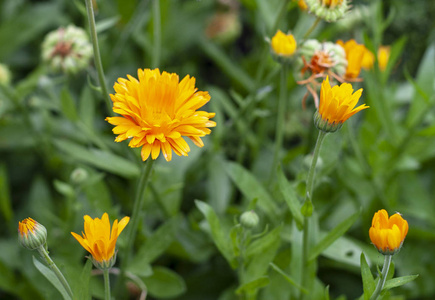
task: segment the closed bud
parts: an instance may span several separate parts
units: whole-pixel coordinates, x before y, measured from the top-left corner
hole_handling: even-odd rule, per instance
[[[87,180],[88,176],[88,172],[85,169],[81,168],[77,168],[73,170],[70,176],[71,180],[74,184],[80,184]]]
[[[240,222],[243,227],[247,229],[251,229],[257,226],[259,222],[259,218],[255,211],[251,210],[243,213],[240,218]]]
[[[19,221],[18,232],[18,237],[20,242],[24,247],[28,249],[33,250],[45,245],[47,238],[47,231],[45,227],[36,221],[31,218],[27,218],[20,222]]]

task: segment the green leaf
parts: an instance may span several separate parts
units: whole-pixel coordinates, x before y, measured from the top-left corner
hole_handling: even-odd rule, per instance
[[[240,295],[241,294],[246,294],[255,293],[255,291],[263,287],[267,286],[270,282],[268,276],[263,276],[242,285],[236,290],[236,294]]]
[[[273,199],[267,191],[263,186],[250,172],[240,165],[232,162],[225,163],[225,168],[227,172],[230,177],[240,190],[246,198],[250,201],[255,198],[258,198],[258,204],[266,213],[273,221],[278,213],[278,208]]]
[[[137,275],[142,276],[149,276],[152,274],[152,270],[150,264],[164,252],[170,245],[174,240],[175,233],[177,224],[178,224],[177,217],[169,220],[158,228],[147,240],[139,249],[133,260],[132,260],[127,268],[127,270]]]
[[[72,121],[76,121],[78,118],[75,102],[73,98],[71,97],[70,93],[66,87],[64,87],[61,92],[61,109],[63,113],[68,119]]]
[[[137,177],[140,172],[139,167],[134,163],[126,159],[111,153],[97,149],[89,149],[70,141],[57,139],[53,141],[56,147],[58,148],[74,160],[88,164],[109,172],[128,178]]]
[[[195,199],[195,203],[197,207],[202,213],[205,217],[210,228],[212,238],[216,246],[229,263],[231,265],[234,267],[233,262],[234,255],[232,251],[230,246],[231,244],[228,233],[224,231],[216,214],[211,206],[204,202]]]
[[[70,198],[74,197],[75,196],[75,192],[73,187],[69,184],[65,182],[55,179],[53,182],[53,184],[57,192],[58,192],[64,196]]]
[[[92,267],[92,261],[88,259],[82,271],[78,280],[79,283],[75,289],[74,292],[76,299],[90,300],[91,299],[91,295],[89,287],[90,286],[90,282]]]
[[[373,277],[370,269],[366,260],[364,253],[361,253],[360,262],[361,260],[361,274],[363,283],[364,299],[365,300],[369,300],[370,297],[373,293],[375,289],[375,281]]]
[[[284,199],[288,206],[292,214],[298,228],[299,229],[303,229],[303,216],[301,212],[301,205],[298,199],[296,192],[294,188],[288,181],[283,172],[281,168],[279,168],[278,175],[278,180],[279,188],[282,194]]]
[[[153,275],[149,277],[143,279],[143,281],[147,287],[149,292],[153,297],[162,298],[171,298],[176,297],[182,294],[186,291],[186,285],[182,277],[173,271],[169,269],[162,267],[153,267]]]
[[[308,294],[308,290],[303,287],[300,285],[293,279],[280,268],[276,265],[274,263],[270,263],[271,267],[277,272],[281,275],[282,275],[285,280],[298,289],[305,294]]]
[[[13,216],[13,212],[12,208],[10,195],[9,188],[7,171],[5,165],[1,164],[0,167],[0,211],[6,221],[6,224],[10,222]]]
[[[406,276],[394,278],[386,281],[385,286],[384,284],[383,290],[387,290],[393,288],[401,286],[407,283],[416,279],[419,275],[408,275],[410,276]]]
[[[335,241],[345,233],[354,223],[358,218],[360,213],[359,211],[349,217],[339,224],[326,235],[315,247],[311,249],[309,257],[309,261],[313,260],[332,244]]]
[[[61,294],[65,300],[72,300],[70,296],[68,294],[64,287],[59,280],[53,271],[40,262],[33,255],[33,262],[35,266],[40,272]]]

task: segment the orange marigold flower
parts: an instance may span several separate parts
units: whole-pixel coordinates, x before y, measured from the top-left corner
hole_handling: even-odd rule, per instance
[[[382,209],[375,213],[372,221],[372,225],[369,231],[369,235],[372,243],[378,250],[380,252],[385,255],[390,255],[395,253],[399,251],[408,232],[408,225],[407,221],[403,219],[401,215],[397,213],[389,217],[386,210]]]
[[[296,50],[297,46],[296,40],[292,34],[285,34],[280,30],[278,30],[271,40],[271,46],[274,53],[278,56],[285,57],[289,57],[293,55]]]
[[[18,226],[18,237],[21,244],[26,248],[33,250],[38,248],[42,246],[46,243],[47,237],[47,231],[45,227],[36,221],[29,217],[20,222]]]
[[[329,76],[323,82],[321,87],[319,108],[315,116],[315,123],[318,129],[328,132],[333,132],[339,129],[346,120],[358,112],[369,107],[364,104],[357,107],[355,107],[362,94],[362,89],[360,89],[353,94],[353,90],[352,85],[348,83],[343,83],[339,86],[337,85],[331,88],[329,81]]]
[[[131,138],[129,146],[133,148],[142,146],[141,155],[143,161],[147,160],[151,154],[152,159],[157,159],[161,150],[167,162],[172,159],[172,150],[178,155],[187,156],[190,148],[183,136],[189,137],[199,148],[204,145],[201,138],[211,133],[210,127],[216,126],[216,122],[208,120],[216,114],[197,110],[206,104],[210,99],[208,92],[198,91],[195,87],[195,78],[188,75],[180,82],[177,74],[164,72],[160,73],[159,69],[138,69],[138,79],[127,74],[127,79],[119,78],[114,87],[116,93],[110,95],[113,102],[113,111],[123,117],[107,117],[106,119],[110,124],[115,125],[113,132],[118,135],[114,141],[120,142]]]
[[[130,218],[126,216],[118,223],[118,220],[115,220],[111,230],[108,214],[104,213],[101,219],[97,218],[93,219],[87,215],[84,216],[84,234],[83,231],[81,236],[71,231],[71,233],[74,237],[82,246],[86,250],[92,255],[92,260],[95,266],[101,269],[110,268],[112,267],[116,259],[115,248],[118,237],[128,223]]]
[[[345,76],[346,79],[354,80],[359,76],[361,69],[364,56],[367,50],[365,46],[357,43],[354,39],[352,39],[344,43],[342,40],[338,40],[337,43],[344,48],[346,55],[347,62],[347,66]]]

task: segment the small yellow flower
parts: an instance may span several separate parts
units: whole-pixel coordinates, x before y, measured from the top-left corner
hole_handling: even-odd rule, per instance
[[[82,246],[86,250],[92,255],[92,260],[95,266],[101,269],[111,268],[115,262],[116,258],[115,251],[116,242],[118,237],[128,223],[130,218],[126,216],[118,223],[118,220],[115,220],[112,226],[112,231],[110,228],[110,224],[108,214],[104,213],[101,219],[97,218],[93,219],[87,215],[84,216],[84,234],[83,231],[81,236],[71,231],[71,233],[74,237]]]
[[[308,9],[308,7],[305,1],[306,0],[298,0],[298,4],[299,8],[303,11],[307,11]]]
[[[359,76],[361,69],[365,53],[368,51],[365,46],[357,43],[355,40],[352,39],[344,43],[341,39],[336,42],[345,50],[347,62],[347,66],[345,75],[345,79],[352,80],[356,79]]]
[[[346,120],[358,112],[369,107],[364,104],[357,107],[355,107],[362,94],[362,89],[360,89],[353,94],[353,90],[352,85],[348,83],[344,83],[339,86],[337,85],[331,88],[329,81],[329,77],[326,77],[321,86],[319,109],[316,113],[315,118],[315,123],[318,129],[328,132],[333,132],[339,129]]]
[[[38,248],[42,246],[46,243],[47,235],[47,231],[45,227],[36,221],[29,217],[20,222],[18,226],[18,237],[21,244],[26,248],[33,250]]]
[[[297,46],[296,40],[292,34],[285,34],[280,30],[279,29],[273,37],[272,36],[271,44],[272,50],[275,55],[282,57],[289,57],[293,55],[296,50]]]
[[[172,150],[178,155],[187,156],[190,148],[183,136],[189,137],[198,147],[205,146],[200,138],[211,133],[210,127],[216,126],[216,122],[209,120],[216,114],[196,110],[206,104],[210,99],[208,92],[198,91],[195,87],[195,78],[187,75],[180,83],[178,74],[164,72],[160,73],[159,69],[138,69],[138,79],[127,74],[128,79],[120,78],[114,86],[116,94],[110,94],[113,104],[113,111],[123,117],[107,117],[106,121],[115,126],[113,132],[118,135],[114,141],[120,142],[131,138],[129,146],[133,148],[142,146],[141,155],[143,161],[147,160],[151,154],[152,159],[157,159],[161,150],[167,162],[172,159]]]
[[[378,50],[378,62],[379,68],[382,72],[383,71],[385,70],[389,60],[390,54],[391,51],[390,46],[380,46]]]
[[[408,225],[407,221],[403,219],[401,215],[397,213],[389,217],[386,210],[382,209],[375,213],[372,221],[372,225],[369,231],[369,235],[372,243],[378,250],[380,252],[385,255],[387,254],[390,255],[395,253],[399,251],[408,232]]]

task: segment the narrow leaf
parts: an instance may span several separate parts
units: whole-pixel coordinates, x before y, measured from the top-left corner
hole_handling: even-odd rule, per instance
[[[75,297],[77,297],[76,299],[90,300],[91,299],[91,295],[89,287],[90,286],[90,282],[92,266],[92,261],[88,259],[86,262],[85,266],[84,266],[79,279],[78,278],[79,283],[74,292]]]
[[[47,278],[47,279],[61,294],[65,300],[72,300],[63,286],[55,274],[51,269],[47,267],[39,261],[33,256],[33,262],[35,266],[40,272],[43,276]]]
[[[236,163],[229,162],[225,164],[225,168],[227,172],[230,177],[246,198],[250,201],[255,198],[258,198],[258,205],[272,218],[276,217],[278,210],[278,208],[273,199],[263,186],[250,172],[240,165]]]
[[[78,119],[77,112],[74,100],[71,96],[67,88],[65,87],[64,87],[61,92],[61,108],[63,113],[68,119],[72,121],[76,121]]]
[[[281,269],[276,265],[274,263],[270,263],[271,267],[277,272],[281,275],[282,275],[285,280],[298,289],[305,294],[308,294],[308,290],[303,287],[300,285],[293,279]]]
[[[9,190],[8,179],[7,171],[5,165],[1,164],[0,167],[0,211],[7,223],[12,219],[13,213],[11,202],[10,194]]]
[[[278,172],[278,178],[279,188],[283,196],[283,197],[289,208],[297,225],[298,229],[302,229],[303,225],[303,216],[301,212],[301,206],[296,193],[292,185],[288,181],[285,176],[281,168]]]
[[[369,300],[370,297],[373,293],[375,289],[375,281],[373,277],[370,269],[366,260],[364,253],[361,253],[360,262],[361,260],[361,274],[363,283],[364,299],[365,300]]]
[[[240,295],[241,294],[248,293],[246,294],[253,293],[260,288],[267,286],[270,282],[269,278],[266,276],[262,276],[262,277],[255,279],[249,282],[242,285],[236,290],[236,294]]]
[[[326,235],[310,252],[309,259],[310,261],[313,260],[332,244],[335,241],[345,233],[354,223],[358,218],[360,213],[359,211],[349,217],[339,224]]]
[[[230,246],[231,244],[228,233],[224,231],[216,214],[211,206],[204,202],[195,199],[195,203],[197,207],[202,213],[206,219],[211,231],[211,235],[214,242],[216,246],[229,263],[232,264],[233,256],[234,256]]]
[[[401,286],[407,283],[416,279],[419,275],[408,275],[410,276],[406,276],[394,278],[386,281],[385,286],[384,284],[383,290],[387,290],[393,288]]]

